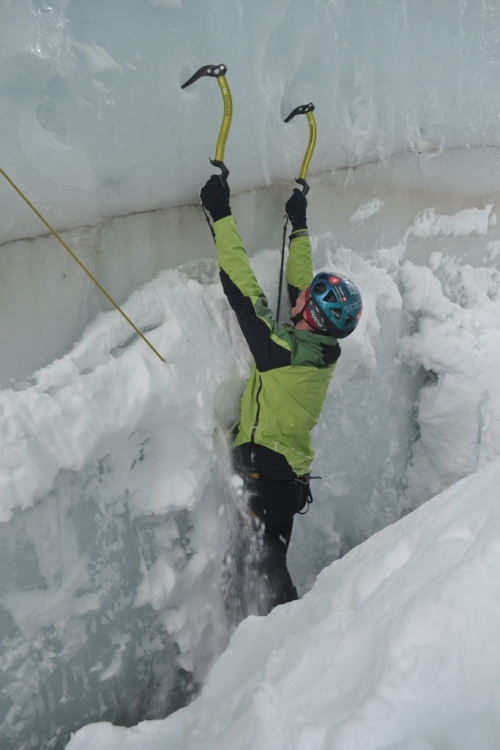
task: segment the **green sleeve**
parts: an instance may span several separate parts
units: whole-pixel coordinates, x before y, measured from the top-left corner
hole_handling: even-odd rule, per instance
[[[311,283],[314,276],[312,260],[312,250],[309,235],[301,233],[300,235],[295,237],[291,235],[288,260],[286,268],[286,278],[289,285],[301,291],[307,288]]]
[[[287,339],[283,337],[281,327],[275,322],[266,298],[250,266],[242,240],[233,217],[229,216],[214,223],[219,264],[219,273],[223,289],[234,312],[254,358],[258,370],[262,372],[278,367],[288,366],[291,362],[291,348]]]
[[[216,238],[216,244],[219,266],[219,270],[225,272],[238,288],[241,294],[255,301],[264,298],[264,294],[250,265],[243,243],[242,239],[233,216],[228,216],[214,223],[214,227]]]

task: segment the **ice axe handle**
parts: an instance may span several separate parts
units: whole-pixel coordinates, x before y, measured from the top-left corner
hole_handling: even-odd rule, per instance
[[[288,116],[285,120],[285,124],[289,122],[297,115],[306,115],[308,120],[310,133],[309,141],[302,165],[299,178],[295,181],[303,187],[303,195],[305,196],[309,190],[309,186],[306,180],[307,173],[316,142],[316,125],[314,115],[315,104],[311,103],[296,107]]]
[[[223,99],[224,107],[223,118],[216,147],[215,159],[210,159],[211,164],[217,167],[221,170],[221,179],[226,182],[229,175],[229,171],[224,163],[224,154],[226,141],[229,133],[232,117],[232,99],[230,89],[225,76],[227,70],[227,66],[223,64],[218,65],[207,65],[200,68],[181,86],[182,90],[186,88],[202,77],[209,77],[216,78],[220,88]]]

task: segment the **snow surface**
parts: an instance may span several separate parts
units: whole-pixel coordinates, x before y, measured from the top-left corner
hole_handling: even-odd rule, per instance
[[[100,313],[71,352],[26,380],[0,392],[2,555],[3,581],[0,599],[4,634],[0,661],[7,683],[8,707],[1,730],[12,748],[21,742],[61,742],[70,728],[103,715],[133,723],[146,715],[161,715],[186,701],[227,643],[230,632],[220,602],[220,567],[228,530],[223,516],[231,512],[230,475],[224,429],[237,417],[239,396],[249,369],[249,353],[221,289],[213,262],[194,263],[188,272],[168,270],[131,296],[124,309],[144,330],[168,363],[164,365],[129,328],[118,312]],[[344,385],[354,377],[368,383],[376,368],[374,345],[380,329],[379,315],[397,316],[403,302],[391,275],[341,247],[336,253],[335,265],[366,289],[363,322],[346,344],[330,399],[333,410]],[[302,589],[308,588],[316,572],[339,553],[340,538],[332,527],[315,532],[322,519],[316,516],[308,533],[316,535],[315,555],[304,570],[300,545],[295,553],[303,574],[296,579]],[[264,281],[272,305],[276,305],[278,252],[265,250],[253,257],[254,270]],[[331,518],[331,496],[350,492],[325,457],[325,484],[316,497]],[[316,238],[316,264],[332,266],[331,237]],[[397,496],[390,511],[396,519],[402,510]]]
[[[135,436],[127,458],[134,464],[133,452],[147,440],[140,427],[143,420],[157,437],[154,467],[141,465],[139,486],[127,486],[134,512],[160,513],[173,508],[192,509],[200,497],[211,462],[203,457],[212,450],[211,436],[217,424],[217,411],[225,409],[224,396],[218,389],[222,384],[229,386],[233,423],[238,416],[238,399],[249,370],[249,352],[223,294],[217,275],[214,282],[202,284],[177,270],[166,271],[130,297],[124,311],[135,320],[167,362],[161,362],[133,332],[118,311],[99,315],[86,331],[83,338],[70,353],[17,386],[0,392],[0,427],[3,449],[0,464],[1,489],[0,522],[9,521],[16,506],[24,509],[33,505],[37,498],[50,490],[60,470],[80,471],[87,462],[106,456],[111,444]],[[340,248],[334,259],[326,246],[325,268],[334,264],[364,289],[364,316],[355,334],[343,344],[343,355],[331,390],[338,390],[352,378],[365,378],[377,370],[373,342],[380,328],[377,312],[401,309],[401,297],[391,276],[346,250]],[[255,271],[269,289],[272,304],[277,290],[272,289],[279,260],[277,251],[263,251],[252,259]],[[233,380],[241,390],[232,392]]]
[[[100,717],[128,723],[170,712],[195,694],[232,633],[223,610],[220,590],[221,560],[227,543],[233,491],[224,430],[237,416],[238,399],[249,367],[249,353],[222,292],[212,261],[188,263],[187,271],[167,270],[132,295],[124,308],[146,332],[168,363],[163,365],[116,312],[100,313],[73,350],[29,379],[0,392],[2,552],[5,578],[0,602],[5,624],[1,663],[7,682],[10,705],[2,729],[12,747],[30,737],[60,743],[70,729]],[[400,249],[368,260],[335,242],[330,233],[313,237],[315,267],[335,268],[351,276],[362,291],[365,307],[359,329],[346,341],[314,438],[317,455],[314,468],[323,479],[314,490],[315,502],[309,514],[297,522],[290,552],[290,567],[301,592],[307,591],[322,568],[344,552],[453,482],[500,455],[500,386],[492,363],[498,355],[499,275],[495,270],[462,265],[452,258],[432,257],[432,268],[395,260]],[[279,251],[262,249],[251,260],[273,307],[276,303]],[[415,443],[413,404],[422,384],[421,367],[429,374],[418,399],[420,437]],[[463,226],[462,212],[457,213],[457,227]],[[454,218],[446,216],[452,236]],[[472,237],[478,223],[469,223]]]
[[[442,750],[496,750],[500,742],[500,577],[500,516],[498,512],[498,485],[500,481],[500,462],[498,458],[486,468],[454,485],[406,518],[376,534],[321,573],[312,590],[301,601],[278,607],[267,618],[249,617],[239,626],[227,649],[214,666],[200,698],[163,721],[144,722],[129,730],[105,724],[88,725],[74,736],[66,750],[160,750],[359,750]]]

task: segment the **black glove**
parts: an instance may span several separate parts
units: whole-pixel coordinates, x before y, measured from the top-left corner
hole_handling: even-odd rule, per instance
[[[217,175],[212,175],[201,190],[200,195],[201,200],[204,207],[211,215],[213,223],[227,216],[231,215],[231,211],[229,202],[230,194],[230,190],[227,181],[223,180],[221,176]]]
[[[289,218],[292,224],[292,230],[294,231],[302,229],[307,229],[306,210],[307,212],[307,199],[299,189],[295,188],[291,196],[285,205],[285,211]]]

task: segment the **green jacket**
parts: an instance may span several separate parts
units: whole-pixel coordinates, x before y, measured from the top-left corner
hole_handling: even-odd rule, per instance
[[[251,374],[241,400],[240,420],[235,445],[254,444],[278,453],[286,459],[287,465],[299,476],[309,473],[314,454],[311,442],[311,430],[317,423],[335,365],[340,353],[340,347],[332,336],[294,329],[288,325],[277,325],[266,298],[252,270],[239,232],[233,217],[229,216],[214,223],[221,282],[254,358]],[[286,273],[291,301],[294,305],[299,292],[309,286],[313,278],[310,240],[306,231],[300,231],[295,238],[292,233]]]

